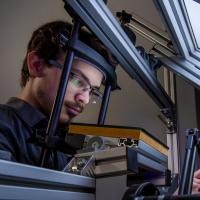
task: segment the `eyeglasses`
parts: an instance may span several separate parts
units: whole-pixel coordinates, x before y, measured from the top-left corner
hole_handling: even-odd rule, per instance
[[[96,100],[101,100],[103,95],[102,94],[99,90],[99,89],[96,88],[91,86],[89,82],[84,79],[84,78],[77,74],[71,71],[70,74],[69,81],[78,89],[85,92],[85,91],[89,91],[90,97],[94,100],[91,102],[96,102]],[[58,68],[61,69],[63,68],[63,65],[54,60],[49,60],[49,64],[53,65]]]
[[[85,80],[77,74],[73,72],[71,72],[70,75],[70,82],[75,86],[81,90],[84,91],[89,91],[89,93],[91,96],[95,96],[99,98],[102,98],[102,94],[97,88],[93,87]]]

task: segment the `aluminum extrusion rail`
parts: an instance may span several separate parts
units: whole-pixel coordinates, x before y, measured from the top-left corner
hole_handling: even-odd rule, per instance
[[[95,179],[91,178],[54,170],[46,169],[28,165],[13,162],[2,160],[0,160],[0,199],[14,199],[19,200],[24,199],[28,200],[43,199],[53,200],[55,199],[64,200],[68,199],[85,200],[95,200]]]

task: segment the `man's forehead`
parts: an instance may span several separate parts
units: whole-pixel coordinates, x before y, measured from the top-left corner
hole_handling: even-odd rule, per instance
[[[78,68],[82,66],[80,65],[84,63],[87,64],[89,68],[92,67],[90,68],[94,68],[98,70],[98,71],[102,73],[103,77],[103,81],[107,80],[106,79],[106,75],[105,72],[104,72],[96,65],[90,61],[85,58],[83,58],[79,56],[75,56],[73,62],[72,68]],[[59,57],[60,62],[64,64],[67,54],[65,53],[63,53],[60,57],[60,59]]]
[[[104,72],[98,67],[93,63],[89,61],[86,59],[79,57],[75,57],[74,60],[77,60],[87,64],[91,67],[94,68],[100,72],[101,72],[105,80],[106,77]]]
[[[102,83],[104,76],[103,72],[100,70],[93,64],[85,60],[79,58],[75,58],[73,63],[72,68],[73,72],[76,72],[83,77],[92,84],[93,82],[96,85],[100,85]]]

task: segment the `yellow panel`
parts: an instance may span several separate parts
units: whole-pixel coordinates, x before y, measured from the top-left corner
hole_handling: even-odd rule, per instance
[[[136,128],[117,127],[113,126],[99,126],[91,125],[71,124],[69,128],[69,133],[74,134],[90,135],[99,136],[109,137],[116,138],[132,138],[137,140],[141,140],[145,142],[147,144],[151,146],[160,152],[166,155],[167,155],[168,149],[168,148],[158,141],[151,136],[146,133],[140,129]]]

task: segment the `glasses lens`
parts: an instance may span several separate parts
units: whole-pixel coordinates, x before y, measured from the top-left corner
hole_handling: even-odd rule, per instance
[[[70,76],[70,80],[73,85],[80,89],[90,88],[89,87],[89,86],[82,78],[77,75],[71,72]]]
[[[91,98],[90,102],[93,104],[97,104],[96,103],[101,101],[102,100],[102,96],[103,96],[101,92],[97,89],[92,89],[91,92]]]
[[[89,83],[88,83],[82,78],[78,75],[72,72],[71,71],[70,77],[70,81],[74,86],[83,91],[89,91],[90,96],[91,98],[91,102],[96,102],[101,100],[102,98],[102,93],[98,90],[100,89],[94,88],[93,89]]]
[[[101,99],[102,97],[102,93],[97,89],[92,89],[91,91],[91,95],[96,97],[97,98]]]

